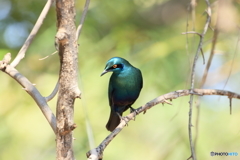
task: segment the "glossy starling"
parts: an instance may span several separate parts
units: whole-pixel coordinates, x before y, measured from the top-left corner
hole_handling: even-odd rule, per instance
[[[126,60],[122,58],[118,57],[114,57],[107,61],[106,66],[104,70],[101,75],[101,76],[107,73],[108,72],[113,72],[110,79],[108,92],[109,104],[111,108],[111,111],[109,119],[107,125],[106,123],[106,127],[109,131],[113,131],[119,124],[121,120],[121,117],[124,111],[125,111],[129,108],[134,109],[130,106],[135,102],[139,95],[143,85],[143,81],[141,71],[133,66]]]

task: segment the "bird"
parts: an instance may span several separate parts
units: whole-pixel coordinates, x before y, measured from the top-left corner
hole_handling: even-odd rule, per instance
[[[119,57],[113,57],[107,61],[104,71],[102,72],[100,76],[102,76],[108,72],[112,72],[112,74],[109,81],[108,92],[108,96],[110,108],[111,110],[109,119],[106,125],[107,130],[112,132],[120,123],[122,118],[122,115],[129,107],[133,112],[134,110],[131,106],[136,100],[139,96],[141,90],[143,86],[143,80],[141,71],[137,68],[131,65],[126,59]]]

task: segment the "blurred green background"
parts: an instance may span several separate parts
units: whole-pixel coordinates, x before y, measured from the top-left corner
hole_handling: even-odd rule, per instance
[[[156,97],[175,90],[190,88],[190,76],[192,61],[198,45],[199,37],[195,35],[181,35],[182,32],[194,30],[201,33],[207,16],[204,12],[206,5],[204,1],[197,1],[195,13],[188,9],[191,1],[185,0],[135,0],[131,1],[123,0],[106,1],[100,0],[92,0],[89,9],[79,42],[79,85],[82,92],[82,100],[76,100],[75,109],[75,122],[78,126],[74,131],[74,150],[76,159],[86,159],[85,153],[90,149],[86,126],[86,119],[90,122],[96,147],[109,133],[105,128],[110,110],[108,104],[107,91],[110,74],[100,77],[107,60],[115,55],[125,58],[142,71],[144,79],[144,86],[138,99],[132,107],[137,108]],[[188,136],[188,121],[189,97],[183,97],[172,101],[173,105],[157,105],[144,115],[140,115],[125,128],[109,145],[104,153],[104,159],[153,160],[160,160],[187,159],[190,155]],[[0,78],[0,159],[5,160],[13,159],[22,160],[50,160],[55,159],[55,136],[40,110],[29,95],[12,79],[2,72]],[[202,97],[199,123],[198,140],[196,151],[198,159],[239,159],[240,153],[240,100],[233,100],[233,114],[229,115],[229,101],[227,97],[211,96]],[[240,0],[233,0],[221,6],[215,1],[211,1],[212,13],[212,21],[211,25],[214,29],[217,22],[220,31],[213,61],[206,83],[203,88],[224,89],[239,93],[240,85],[239,44],[238,44],[239,32],[236,26],[239,26]],[[57,53],[42,61],[38,60],[55,52],[54,37],[56,33],[56,20],[55,9],[53,5],[50,11],[26,55],[26,56],[16,68],[38,88],[42,95],[47,96],[53,89],[58,79],[59,65],[59,59]],[[46,1],[34,1],[0,0],[0,60],[7,52],[11,52],[13,59],[21,47],[36,21]],[[209,29],[204,40],[203,51],[207,61],[211,47],[213,31]],[[205,66],[201,55],[197,64],[195,82],[198,88]],[[210,151],[221,152],[238,152],[238,157],[210,157]],[[76,1],[76,23],[78,23],[83,9],[84,1]],[[196,107],[193,109],[193,136],[196,136]],[[55,113],[56,97],[49,104]],[[196,97],[193,103],[197,103]]]

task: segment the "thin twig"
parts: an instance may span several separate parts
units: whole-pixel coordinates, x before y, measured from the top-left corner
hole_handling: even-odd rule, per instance
[[[51,54],[45,57],[39,59],[39,60],[43,60],[57,53],[59,51],[56,51]]]
[[[55,86],[54,90],[53,91],[49,96],[45,97],[45,98],[47,102],[54,98],[58,91],[59,87],[59,81],[58,81]]]
[[[189,31],[181,33],[183,34],[187,34],[185,35],[192,34],[197,34],[201,39],[202,35],[202,34],[199,33],[194,31]],[[203,64],[205,64],[205,58],[203,53],[203,49],[201,47],[201,51],[203,59]],[[187,42],[188,44],[188,39]]]
[[[187,54],[189,62],[189,67],[190,69],[191,60],[189,52],[189,41],[188,34],[186,34],[186,49]],[[187,20],[186,25],[186,33],[188,32],[189,22],[189,16],[190,4],[187,8],[188,12],[187,15],[187,17],[186,22]]]
[[[201,47],[201,52],[203,59],[203,64],[205,64],[205,58],[204,53],[202,48]]]
[[[221,27],[219,25],[219,20],[222,18],[219,15],[222,10],[218,10],[218,13],[216,25],[216,29],[213,29],[210,25],[209,28],[214,31],[212,42],[212,46],[210,56],[206,67],[199,87],[202,88],[206,81],[208,74],[209,69],[213,58],[216,44],[218,35],[219,33],[219,29],[217,28]],[[200,100],[198,100],[197,105],[197,110],[196,123],[195,127],[196,125],[196,134],[194,142],[195,147],[196,149],[198,136],[200,113],[200,109],[201,111],[200,104]],[[238,43],[240,39],[240,37],[239,36],[237,41],[235,50],[232,61],[228,77],[224,85],[223,89],[225,88],[226,84],[227,84],[231,74],[233,65],[234,63],[235,58],[237,51]],[[231,98],[230,100],[230,115],[231,113]],[[219,5],[224,5],[220,3]],[[240,36],[240,34],[238,35]]]
[[[230,76],[231,75],[235,60],[236,55],[238,50],[238,47],[240,39],[240,30],[239,28],[239,33],[238,38],[235,49],[233,57],[231,64],[229,73],[226,81],[224,85],[223,90],[225,88],[229,80]]]
[[[188,160],[192,159],[192,157],[191,155],[189,158],[186,159]]]
[[[80,22],[77,28],[76,35],[76,42],[78,40],[81,33],[82,27],[87,13],[90,2],[90,0],[86,0],[85,3],[85,4],[82,16],[81,17]]]
[[[202,36],[203,35],[199,33],[194,31],[190,31],[186,32],[182,32],[182,34],[196,34],[200,36],[201,39]]]
[[[196,22],[195,24],[196,20],[196,13],[195,9],[197,4],[196,0],[191,0],[190,5],[191,5],[191,9],[192,21],[193,25],[192,26],[193,31],[195,31],[195,26]]]
[[[79,39],[82,29],[85,19],[86,15],[88,11],[89,3],[90,5],[90,0],[86,0],[85,3],[84,9],[81,17],[80,22],[77,28],[76,33],[76,42]],[[92,128],[89,122],[87,112],[85,107],[84,107],[85,123],[86,123],[87,133],[90,147],[91,146],[95,145],[94,144],[94,138]],[[93,155],[97,155],[98,154],[94,152]],[[95,158],[97,157],[92,157]]]
[[[208,72],[211,65],[212,61],[215,51],[216,44],[218,35],[219,34],[218,29],[215,29],[214,32],[212,42],[212,46],[210,56],[207,63],[206,68],[205,67],[204,73],[200,86],[200,88],[205,84],[207,76],[208,76]]]
[[[217,40],[218,34],[219,33],[217,29],[216,30],[215,28],[213,37],[212,42],[212,46],[210,56],[209,58],[206,66],[204,72],[199,88],[202,88],[206,81],[207,75],[208,77],[208,73],[213,57],[215,52],[215,48]],[[198,136],[199,128],[200,110],[201,112],[200,103],[201,105],[200,99],[198,99],[196,107],[197,108],[196,119],[195,129],[196,133],[194,141],[194,146],[196,151],[197,142],[198,138],[199,134]]]
[[[201,100],[200,102],[200,97],[198,97],[196,104],[196,113],[197,111],[196,116],[195,131],[195,138],[193,144],[194,142],[194,148],[196,151],[197,147],[197,142],[199,135],[199,129],[200,115],[201,111],[200,108]]]
[[[208,0],[205,0],[205,1],[207,5],[207,19],[202,33],[200,39],[199,43],[195,56],[192,68],[191,79],[191,91],[193,91],[195,79],[195,75],[196,63],[203,44],[203,40],[206,33],[209,27],[209,26],[211,19],[211,11],[210,4]],[[189,110],[189,120],[188,125],[189,139],[191,151],[191,155],[193,160],[196,160],[195,149],[194,150],[194,145],[192,141],[192,111],[193,99],[193,95],[191,95],[190,98],[189,105],[190,103]]]
[[[39,17],[32,30],[22,47],[15,58],[11,64],[11,66],[16,67],[21,60],[22,59],[25,57],[25,54],[30,45],[31,44],[39,29],[43,23],[44,20],[51,6],[54,1],[55,0],[48,0]]]
[[[230,116],[232,113],[232,98],[229,98],[230,108]]]
[[[144,105],[136,109],[136,112],[133,112],[126,116],[124,120],[109,134],[101,143],[98,147],[87,152],[87,154],[88,160],[98,160],[103,158],[103,153],[105,149],[108,145],[121,131],[126,125],[129,121],[133,120],[135,117],[136,116],[143,112],[143,114],[147,110],[158,104],[163,103],[165,103],[167,99],[168,100],[176,99],[180,97],[186,96],[194,94],[195,95],[203,95],[201,96],[208,95],[218,95],[225,96],[233,98],[240,99],[240,94],[228,91],[211,89],[191,89],[187,90],[179,90],[165,94],[154,99],[148,102]]]

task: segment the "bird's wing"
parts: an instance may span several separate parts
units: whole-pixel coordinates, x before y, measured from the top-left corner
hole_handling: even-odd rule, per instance
[[[113,99],[112,101],[113,96],[112,96],[114,91],[113,87],[111,83],[109,83],[108,93],[109,103],[110,107],[112,107],[113,103]]]
[[[143,80],[141,70],[140,70],[137,68],[135,68],[136,77],[135,81],[139,83],[138,84],[140,88],[139,89],[141,90],[143,86]]]
[[[141,88],[142,90],[143,84],[143,80],[141,71],[139,69],[140,75],[139,77],[141,78],[140,83]]]

